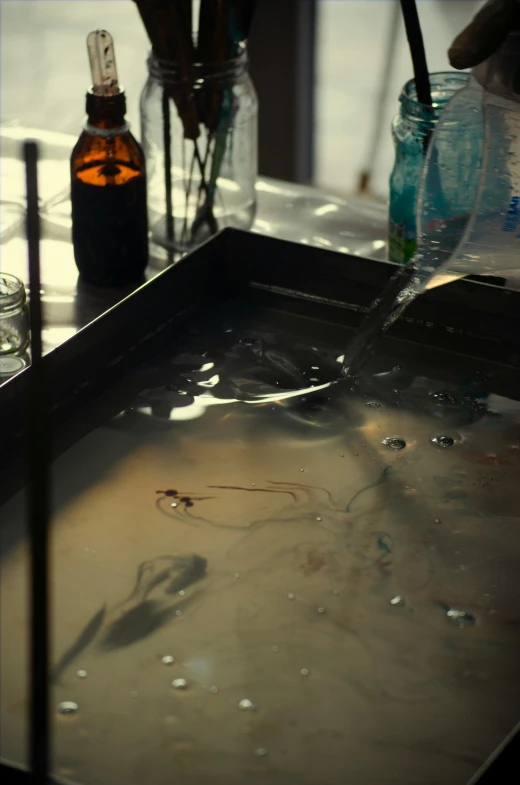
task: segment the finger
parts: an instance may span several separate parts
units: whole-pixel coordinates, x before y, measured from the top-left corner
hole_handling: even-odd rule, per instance
[[[511,31],[520,29],[520,0],[491,0],[479,11],[472,22],[459,34],[450,47],[448,54],[451,66],[458,69],[472,68],[485,60],[498,50]]]

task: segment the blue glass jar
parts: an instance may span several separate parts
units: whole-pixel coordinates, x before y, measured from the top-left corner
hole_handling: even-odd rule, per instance
[[[399,111],[392,124],[392,133],[396,151],[394,167],[390,177],[389,241],[388,257],[390,261],[401,264],[409,262],[413,256],[417,247],[416,220],[415,216],[417,192],[428,142],[443,109],[453,95],[466,85],[469,74],[457,72],[441,72],[430,74],[432,101],[431,107],[418,102],[414,79],[406,83],[400,96],[400,106]],[[452,150],[454,155],[458,155],[457,145],[458,135],[457,124],[454,124]],[[457,181],[450,185],[456,190]],[[467,151],[460,150],[464,156]],[[471,201],[475,194],[470,194]]]

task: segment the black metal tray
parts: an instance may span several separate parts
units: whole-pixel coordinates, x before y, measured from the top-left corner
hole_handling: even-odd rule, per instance
[[[240,300],[262,308],[272,308],[344,328],[354,328],[392,275],[396,265],[318,249],[228,229],[174,266],[167,269],[49,354],[46,364],[51,382],[52,406],[56,424],[107,389],[127,372],[172,342],[191,322],[219,302]],[[513,369],[520,368],[520,292],[462,280],[423,295],[390,330],[389,335],[426,348],[450,353],[440,362],[448,368],[458,365],[457,355],[483,363],[491,362]],[[0,471],[12,463],[11,448],[22,432],[24,401],[30,374],[28,370],[0,386],[0,400],[4,421],[0,436]],[[502,370],[500,384],[516,376]]]
[[[76,576],[69,594],[78,601],[76,644],[73,611],[67,604],[67,571],[61,553],[73,546],[58,536],[58,617],[65,627],[56,636],[56,703],[79,694],[85,713],[56,724],[58,775],[93,782],[170,781],[164,767],[171,757],[179,782],[265,780],[288,783],[355,779],[356,783],[462,783],[476,770],[519,716],[510,688],[506,695],[501,679],[519,682],[513,655],[519,645],[517,608],[520,589],[507,558],[516,554],[514,503],[520,418],[515,403],[520,396],[520,293],[465,281],[435,290],[417,301],[382,341],[358,387],[346,393],[333,384],[340,355],[352,330],[393,272],[391,265],[228,230],[138,290],[44,359],[50,379],[55,443],[55,499],[57,520],[85,498],[85,520],[104,482],[126,461],[126,446],[107,449],[106,424],[137,446],[174,438],[177,472],[198,485],[168,495],[164,473],[150,492],[156,509],[174,530],[164,529],[166,554],[178,550],[208,524],[208,543],[260,506],[281,492],[299,508],[290,526],[301,526],[308,548],[287,561],[288,574],[297,569],[295,600],[277,571],[271,631],[268,611],[251,593],[269,575],[269,563],[248,570],[249,551],[242,555],[241,572],[223,578],[223,556],[203,559],[219,566],[190,577],[178,606],[161,606],[169,623],[186,602],[184,637],[196,635],[189,622],[208,586],[237,605],[237,624],[248,641],[241,660],[261,663],[262,679],[250,672],[211,694],[209,676],[184,652],[180,671],[152,664],[161,651],[145,654],[131,635],[111,679],[119,685],[133,765],[114,770],[119,731],[102,724],[115,712],[101,705],[94,721],[87,691],[103,689],[113,702],[115,685],[96,686],[94,670],[108,667],[95,648],[88,680],[73,675],[97,635],[105,634],[105,657],[121,611],[114,595],[106,597],[107,617],[94,614],[89,628],[86,607],[96,610],[97,582],[75,552],[69,556],[75,572],[88,574],[82,606]],[[253,367],[267,334],[276,337],[258,376],[257,366],[235,374],[225,415],[183,420],[156,413],[144,389],[167,387],[171,380],[171,357],[183,352],[204,354],[226,373],[235,351],[249,351]],[[24,412],[30,368],[0,387],[0,507],[8,607],[18,586],[23,538],[22,511]],[[246,489],[229,475],[210,523],[199,511],[208,457],[189,452],[201,444],[213,456],[211,440],[222,439],[222,465],[235,450],[258,449],[257,479]],[[343,675],[333,655],[326,668],[317,660],[309,670],[297,651],[321,616],[328,621],[320,653],[343,648],[349,666]],[[133,674],[151,667],[163,677],[191,675],[186,695],[166,689],[177,702],[168,714],[157,684],[133,690]],[[337,554],[309,529],[309,509],[320,524],[341,515],[353,539],[345,546],[337,529],[323,536],[337,538]],[[431,665],[428,684],[401,684],[406,645]],[[5,735],[9,757],[23,763],[22,718],[9,704],[3,727],[19,724]],[[299,687],[283,680],[278,686],[288,699],[270,710],[269,668],[283,670],[294,667]],[[342,732],[334,692],[348,689],[348,668],[364,670],[349,688],[360,726],[347,711]],[[449,746],[450,704],[439,696],[452,688],[458,728],[467,702],[467,729]],[[157,569],[148,541],[156,521],[144,526],[136,591],[141,592],[139,570]],[[128,565],[98,579],[110,595],[129,581]],[[232,727],[233,744],[217,753],[207,739],[220,736],[212,722]],[[381,675],[378,649],[401,662],[386,684]],[[234,710],[248,687],[257,689],[258,712]],[[406,449],[395,451],[381,445],[382,439],[408,429]],[[454,435],[454,453],[428,445],[428,435]],[[283,450],[294,458],[297,444],[303,466],[283,476]],[[268,534],[253,549],[280,558]],[[159,725],[144,694],[149,688],[164,715]],[[488,720],[479,734],[470,716],[480,705]],[[324,584],[322,569],[347,584],[339,591]],[[143,717],[141,758],[134,750],[140,711]],[[304,381],[290,361],[291,350],[307,369]],[[319,689],[332,704],[328,727]],[[98,740],[83,754],[77,738],[93,738]],[[305,703],[318,706],[314,727]],[[231,347],[227,324],[243,348]],[[104,539],[97,520],[90,521],[96,538]],[[361,728],[367,711],[379,719]],[[251,392],[251,379],[270,395]],[[5,656],[4,677],[15,680]],[[5,621],[8,636],[18,612]],[[85,475],[77,468],[85,448]],[[411,645],[408,630],[425,643]],[[112,511],[114,530],[119,531],[118,511]],[[299,622],[285,616],[296,606]],[[210,369],[203,378],[207,387],[213,385]],[[8,563],[18,553],[18,573]],[[174,637],[175,654],[186,645]],[[277,399],[275,384],[288,387]],[[301,719],[290,714],[293,700]],[[423,742],[415,733],[423,722]],[[436,719],[435,701],[444,714]],[[410,660],[411,673],[422,668]],[[430,477],[440,486],[431,492]],[[498,633],[491,625],[498,613]],[[145,622],[135,616],[135,630]],[[84,756],[96,758],[94,769]]]

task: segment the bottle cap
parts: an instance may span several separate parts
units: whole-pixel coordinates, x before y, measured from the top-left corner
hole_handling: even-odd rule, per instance
[[[91,88],[86,95],[86,112],[88,116],[100,113],[104,116],[110,115],[124,118],[126,111],[126,97],[123,89],[115,95],[104,96],[95,94]]]

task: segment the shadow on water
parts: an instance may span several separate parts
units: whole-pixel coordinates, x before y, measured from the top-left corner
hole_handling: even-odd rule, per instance
[[[95,644],[103,651],[108,652],[129,646],[153,634],[162,627],[171,622],[198,598],[198,594],[192,594],[180,600],[179,591],[185,593],[188,589],[206,578],[207,561],[203,557],[196,555],[192,556],[162,556],[141,563],[137,569],[136,582],[134,588],[128,597],[111,609],[105,605],[96,613],[61,657],[53,670],[53,682],[59,683],[64,672],[90,645]],[[150,595],[157,587],[162,587],[157,599],[150,599]],[[175,603],[171,601],[172,595],[176,595]]]

